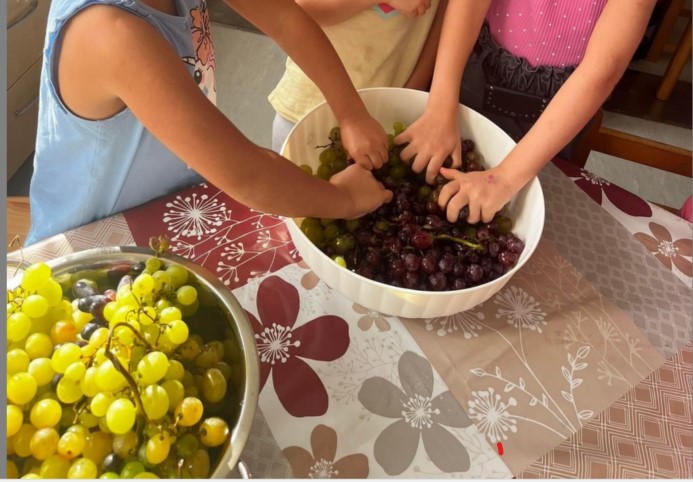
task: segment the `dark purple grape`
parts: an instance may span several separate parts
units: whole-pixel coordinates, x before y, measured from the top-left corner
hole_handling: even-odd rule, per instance
[[[481,166],[477,160],[472,160],[470,159],[467,164],[467,172],[472,172],[479,171],[481,170]]]
[[[444,291],[447,285],[447,279],[445,275],[441,272],[437,272],[430,275],[428,279],[428,283],[431,289],[435,291]]]
[[[458,222],[462,222],[466,223],[466,221],[469,215],[469,207],[466,205],[461,208],[461,209],[458,215]]]
[[[440,212],[441,210],[437,202],[438,201],[430,200],[426,203],[426,212],[427,212],[431,214],[436,214]]]
[[[101,467],[104,472],[114,472],[119,473],[121,469],[123,464],[123,460],[115,453],[111,453],[105,457],[102,463]]]
[[[51,390],[55,393],[57,392],[57,388],[59,383],[63,376],[62,374],[58,374],[54,375],[51,381]]]
[[[402,248],[402,244],[397,237],[392,236],[387,238],[383,241],[382,247],[386,253],[391,253],[397,256],[399,256],[401,252]]]
[[[99,324],[98,324],[94,322],[90,322],[85,325],[80,334],[81,338],[84,340],[89,341],[89,340],[94,332],[99,328]]]
[[[500,251],[500,247],[498,243],[496,242],[490,242],[488,246],[488,253],[492,258],[496,258],[498,255]]]
[[[474,151],[475,147],[475,144],[473,140],[469,139],[464,139],[461,144],[463,152],[467,153],[468,152]]]
[[[466,271],[466,266],[463,262],[459,261],[458,261],[454,263],[453,270],[453,276],[456,278],[461,278],[465,275]]]
[[[404,287],[411,289],[416,289],[419,283],[419,276],[417,272],[407,271],[404,276],[403,283]]]
[[[452,272],[454,267],[454,261],[453,256],[449,253],[445,253],[438,262],[438,267],[441,272],[445,274]]]
[[[431,227],[434,231],[436,231],[440,230],[443,226],[443,220],[438,216],[434,214],[429,214],[425,219],[425,223]]]
[[[375,275],[375,268],[371,265],[366,263],[362,263],[357,270],[358,274],[369,279],[373,279]]]
[[[490,236],[490,232],[487,226],[486,225],[482,225],[477,228],[476,238],[481,241],[487,240]]]
[[[408,253],[404,255],[404,262],[406,270],[410,272],[418,272],[421,265],[421,257],[414,253]]]
[[[464,289],[466,288],[466,284],[463,278],[459,277],[456,277],[453,282],[452,289],[455,290],[459,290]]]
[[[101,295],[95,295],[91,297],[92,301],[89,307],[89,311],[95,318],[99,319],[103,319],[103,312],[105,305],[111,300],[107,296]]]
[[[117,286],[117,290],[118,290],[124,286],[132,286],[133,280],[133,278],[129,275],[124,275],[118,282]]]
[[[482,267],[477,264],[470,264],[467,268],[467,276],[472,282],[476,283],[482,279],[484,273]]]
[[[507,245],[507,249],[512,252],[519,255],[524,249],[525,246],[523,241],[518,238],[513,236],[508,242]]]
[[[433,254],[429,253],[424,256],[421,260],[421,267],[425,273],[430,274],[436,272],[438,268],[437,265],[437,258]]]
[[[514,266],[518,258],[517,254],[509,250],[503,250],[498,256],[498,261],[503,267],[508,268]]]
[[[393,259],[389,264],[389,275],[391,279],[399,279],[403,277],[406,271],[405,264],[401,259]]]
[[[410,239],[410,243],[414,248],[423,250],[430,248],[433,243],[433,235],[429,232],[424,230],[420,230],[413,234]]]
[[[414,185],[411,182],[407,181],[403,181],[399,186],[399,191],[407,195],[409,195],[413,193],[415,189]]]
[[[136,263],[132,266],[131,272],[136,276],[140,274],[145,270],[146,266],[145,262],[141,261]]]
[[[379,251],[374,248],[369,248],[365,256],[365,258],[366,262],[374,266],[376,266],[380,264],[381,256]]]

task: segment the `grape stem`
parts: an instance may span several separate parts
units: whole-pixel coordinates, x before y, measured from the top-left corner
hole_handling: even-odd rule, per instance
[[[122,365],[116,356],[110,350],[112,338],[116,328],[123,325],[127,326],[136,333],[132,327],[126,323],[119,323],[114,326],[109,333],[109,336],[106,343],[105,352],[105,356],[111,361],[113,365],[126,379],[136,400],[136,403],[141,410],[144,417],[147,423],[151,423],[151,422],[144,408],[138,389],[137,384],[131,375]],[[137,336],[144,340],[137,332]]]
[[[480,251],[484,250],[481,244],[476,243],[460,238],[445,234],[434,235],[434,239],[443,239],[452,241],[459,244],[463,244],[475,250]]]

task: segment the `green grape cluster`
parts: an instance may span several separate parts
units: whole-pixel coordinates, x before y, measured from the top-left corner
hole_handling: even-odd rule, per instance
[[[213,295],[196,283],[193,276],[182,265],[165,263],[156,255],[143,262],[55,277],[46,263],[36,263],[26,269],[17,288],[7,292],[7,462],[9,478],[207,478],[229,440],[234,413],[235,390],[229,388],[241,382],[242,368],[230,328]]]

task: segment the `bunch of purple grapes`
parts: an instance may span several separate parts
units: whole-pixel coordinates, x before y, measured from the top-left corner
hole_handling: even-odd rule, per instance
[[[305,218],[301,225],[302,232],[319,248],[339,264],[367,278],[393,286],[426,291],[458,290],[483,284],[498,278],[515,265],[525,245],[512,231],[513,220],[498,212],[490,223],[469,224],[466,219],[469,213],[466,205],[461,211],[457,222],[451,224],[438,204],[438,196],[447,179],[438,176],[433,185],[426,184],[424,174],[416,174],[400,158],[401,146],[396,146],[392,139],[405,129],[401,123],[394,123],[394,135],[389,135],[389,161],[373,175],[395,194],[392,201],[373,212],[356,220],[337,220]],[[319,176],[327,179],[347,166],[346,155],[341,145],[338,128],[333,128],[329,136],[330,142],[320,154]],[[462,143],[463,162],[460,171],[465,172],[484,170],[475,151],[474,141],[466,139]],[[303,169],[307,171],[312,169],[304,164]]]

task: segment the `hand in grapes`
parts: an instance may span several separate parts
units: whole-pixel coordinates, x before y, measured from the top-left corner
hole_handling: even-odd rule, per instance
[[[449,120],[442,119],[439,114],[433,115],[428,110],[418,119],[413,123],[402,133],[396,137],[394,141],[396,145],[408,144],[401,152],[400,157],[405,162],[410,163],[413,171],[419,173],[425,170],[427,183],[432,184],[440,169],[447,158],[451,155],[453,162],[451,167],[461,167],[461,141],[459,133],[458,122],[456,115],[452,116]]]
[[[446,210],[449,222],[457,222],[461,209],[467,206],[469,212],[467,220],[471,225],[481,220],[485,222],[490,222],[495,214],[510,200],[514,193],[510,183],[495,169],[465,173],[454,169],[440,168],[440,174],[450,181],[442,189],[438,198],[438,202],[441,208]]]
[[[388,160],[388,150],[387,135],[383,127],[374,119],[369,114],[358,118],[343,119],[340,123],[340,130],[342,143],[344,148],[348,154],[354,161],[367,170],[378,169]]]
[[[331,177],[330,182],[344,190],[351,201],[350,206],[344,218],[347,219],[355,219],[375,210],[384,203],[391,201],[393,193],[389,190],[386,190],[382,184],[375,179],[371,173],[357,164],[353,164],[342,171]]]
[[[431,0],[391,0],[387,3],[393,8],[409,18],[414,18],[422,15],[431,7]]]

